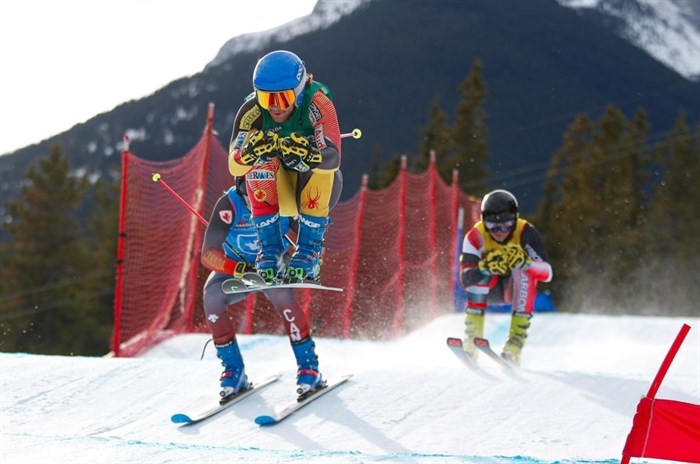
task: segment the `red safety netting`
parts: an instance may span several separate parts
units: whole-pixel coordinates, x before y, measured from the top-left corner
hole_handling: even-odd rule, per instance
[[[459,207],[467,212],[464,227],[470,227],[478,213],[479,204],[458,189],[455,178],[450,186],[439,178],[433,164],[424,174],[409,174],[404,167],[394,183],[382,191],[368,191],[365,178],[362,187],[354,197],[336,205],[331,214],[332,223],[327,232],[322,276],[324,284],[345,288],[343,293],[297,290],[297,295],[320,336],[382,339],[406,333],[438,315],[452,311],[457,247],[457,217]],[[200,141],[183,157],[168,161],[147,161],[127,151],[123,155],[122,208],[115,305],[114,354],[120,356],[132,356],[174,334],[208,331],[202,307],[202,287],[209,272],[200,263],[200,252],[205,223],[217,199],[232,183],[227,168],[227,151],[213,134],[211,110],[206,129]],[[284,333],[280,317],[260,293],[230,308],[240,333]],[[153,178],[154,172],[162,175],[156,183]]]

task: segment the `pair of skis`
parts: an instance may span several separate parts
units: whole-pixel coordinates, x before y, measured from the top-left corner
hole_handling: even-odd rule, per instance
[[[518,378],[515,365],[500,356],[492,349],[488,340],[484,338],[475,338],[473,341],[475,347],[498,364],[509,376]],[[462,339],[453,337],[447,337],[447,346],[463,363],[472,369],[479,372],[483,372],[476,360],[465,352]]]
[[[342,288],[324,286],[319,283],[313,282],[289,283],[283,283],[269,284],[259,275],[255,273],[249,272],[244,274],[241,278],[233,278],[225,280],[222,284],[222,289],[225,294],[247,293],[267,290],[277,288],[308,288],[322,290],[342,292]]]
[[[227,409],[237,403],[273,384],[281,378],[281,374],[276,374],[249,388],[237,394],[224,403],[191,414],[181,413],[174,414],[170,419],[174,423],[188,425],[195,424],[211,417]],[[332,381],[327,382],[325,386],[303,396],[281,408],[277,413],[270,415],[262,415],[255,418],[256,424],[263,426],[275,425],[317,399],[348,381],[352,377],[352,373],[338,377]]]

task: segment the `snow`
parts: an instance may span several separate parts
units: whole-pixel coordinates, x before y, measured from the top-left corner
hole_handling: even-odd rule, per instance
[[[15,353],[0,353],[0,463],[207,463],[211,462],[242,463],[480,463],[618,462],[639,400],[646,392],[683,323],[692,326],[658,393],[658,397],[700,404],[700,318],[641,317],[545,313],[536,315],[524,353],[520,380],[511,379],[491,360],[482,356],[480,362],[488,376],[481,376],[463,366],[445,346],[445,337],[462,335],[464,318],[460,313],[441,316],[415,332],[391,341],[342,340],[316,337],[322,372],[329,378],[350,372],[355,375],[350,381],[275,427],[262,428],[253,423],[256,416],[270,413],[294,399],[295,362],[286,337],[270,335],[238,335],[249,375],[254,381],[280,371],[283,380],[205,422],[190,427],[170,423],[172,413],[193,411],[216,401],[220,366],[210,344],[200,361],[207,334],[191,334],[171,338],[139,358],[46,356]],[[510,320],[506,314],[487,314],[486,335],[500,348]]]
[[[625,25],[622,34],[626,40],[646,52],[655,59],[689,80],[700,81],[700,15],[687,0],[629,0],[624,2],[605,0],[557,0],[563,6],[573,8],[596,8],[608,15],[622,20]]]
[[[311,14],[296,19],[277,27],[264,31],[239,35],[227,41],[207,67],[218,66],[232,56],[245,52],[258,51],[274,41],[285,42],[302,35],[315,31],[325,29],[338,22],[342,17],[352,13],[355,9],[372,0],[319,0],[316,6]]]

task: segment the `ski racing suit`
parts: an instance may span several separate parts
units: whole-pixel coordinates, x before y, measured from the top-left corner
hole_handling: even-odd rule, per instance
[[[460,277],[462,285],[467,289],[467,308],[478,310],[486,310],[489,301],[512,303],[513,313],[532,316],[538,281],[549,282],[552,277],[552,272],[540,233],[533,225],[523,219],[518,219],[511,234],[503,244],[495,241],[488,232],[483,222],[479,221],[465,236],[462,246]],[[479,261],[492,251],[503,248],[508,243],[521,246],[533,262],[520,269],[512,269],[508,276],[483,275],[478,266]]]
[[[216,345],[224,345],[235,338],[236,328],[227,313],[229,307],[245,299],[249,294],[225,294],[222,289],[222,283],[227,279],[253,269],[258,248],[256,234],[252,224],[250,211],[241,195],[236,191],[236,187],[231,187],[216,203],[204,236],[201,257],[202,264],[211,271],[204,287],[204,310],[209,327]],[[309,320],[295,299],[292,289],[267,289],[263,293],[282,317],[285,330],[292,343],[299,342],[307,338],[310,332]],[[284,218],[283,233],[289,231],[289,222]]]
[[[275,122],[267,111],[259,106],[254,93],[248,96],[235,117],[229,148],[229,170],[232,176],[246,176],[253,215],[257,217],[278,213],[284,218],[301,214],[326,219],[338,200],[342,190],[341,155],[341,139],[338,118],[327,87],[319,82],[310,81],[304,93],[303,102],[294,111],[288,120],[282,123]],[[250,134],[256,130],[264,132],[273,131],[281,138],[288,137],[292,132],[312,138],[321,155],[321,162],[309,171],[299,172],[287,168],[278,157],[250,166],[240,160]]]

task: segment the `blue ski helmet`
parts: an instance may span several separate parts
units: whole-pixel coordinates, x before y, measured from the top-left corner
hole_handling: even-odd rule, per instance
[[[496,223],[500,223],[517,219],[519,210],[517,200],[513,194],[505,190],[494,190],[483,197],[481,208],[481,212],[482,220]]]
[[[279,50],[268,53],[259,60],[254,70],[253,77],[253,86],[256,91],[267,92],[279,92],[287,90],[293,90],[296,97],[295,105],[298,106],[303,99],[303,92],[306,84],[307,74],[304,64],[300,58],[295,54],[289,51],[283,50]]]

